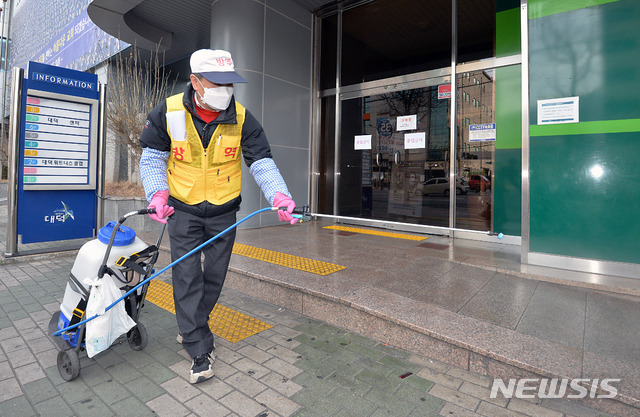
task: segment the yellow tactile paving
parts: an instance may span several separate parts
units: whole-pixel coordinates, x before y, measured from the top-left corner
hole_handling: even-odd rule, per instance
[[[149,282],[149,287],[145,299],[170,312],[175,314],[175,309],[172,289],[172,285],[156,279]]]
[[[213,333],[233,343],[240,341],[247,337],[273,327],[273,326],[219,304],[217,304],[210,315],[208,323],[210,328]],[[151,280],[146,297],[146,300],[157,305],[162,308],[175,314],[175,308],[173,298],[172,285],[158,280]]]
[[[333,225],[324,227],[326,229],[338,230],[351,232],[356,233],[373,235],[410,240],[419,241],[427,239],[428,237],[423,236],[400,233],[378,231],[366,229]]]
[[[296,256],[264,249],[241,244],[235,243],[233,253],[239,255],[268,262],[279,265],[320,275],[327,275],[344,269],[347,267],[339,265],[315,260]]]
[[[247,337],[273,327],[273,326],[219,304],[218,303],[212,312],[208,323],[210,328],[213,333],[233,343],[242,340]]]

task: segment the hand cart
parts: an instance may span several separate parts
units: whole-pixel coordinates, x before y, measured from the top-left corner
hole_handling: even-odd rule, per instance
[[[143,209],[125,214],[118,222],[111,222],[101,229],[101,233],[113,227],[106,247],[96,239],[85,244],[80,250],[74,263],[74,267],[80,262],[87,261],[82,259],[84,246],[92,245],[89,250],[93,250],[92,256],[96,256],[95,247],[105,251],[98,269],[87,273],[99,279],[113,279],[124,295],[154,273],[154,265],[158,258],[160,244],[166,227],[165,223],[161,228],[156,244],[148,246],[135,236],[135,232],[121,225],[131,216],[150,214],[154,209]],[[57,362],[59,372],[64,381],[71,381],[79,376],[81,369],[79,355],[85,348],[85,323],[61,333],[61,337],[55,337],[54,333],[80,322],[85,318],[84,312],[89,296],[89,291],[79,279],[71,272],[65,293],[65,299],[61,305],[61,310],[53,314],[48,327],[49,333],[59,350]],[[145,299],[149,284],[147,282],[123,299],[126,311],[136,324],[127,334],[129,344],[133,350],[142,350],[147,346],[148,334],[144,325],[138,321]],[[125,232],[132,233],[137,245],[129,245],[134,248],[134,253],[109,260],[117,234]],[[67,307],[68,313],[62,313],[68,298],[72,300],[73,307]],[[120,252],[127,250],[126,246],[119,248]],[[98,238],[106,239],[104,233]]]

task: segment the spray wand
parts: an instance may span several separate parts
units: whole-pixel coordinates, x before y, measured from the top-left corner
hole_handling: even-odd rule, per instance
[[[315,213],[310,212],[309,206],[295,207],[291,216],[297,218],[302,222],[309,221],[314,217],[330,218],[344,220],[352,220],[361,222],[363,218],[358,218]],[[457,231],[482,234],[492,236],[496,236],[500,239],[504,238],[504,233],[497,233],[490,231],[489,232],[447,227],[429,226],[431,228],[446,231]],[[404,225],[402,223],[384,220],[366,219],[367,222],[380,223],[386,225]],[[279,209],[286,209],[286,207],[280,207]]]

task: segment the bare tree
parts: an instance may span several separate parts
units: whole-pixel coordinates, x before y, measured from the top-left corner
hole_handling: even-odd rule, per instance
[[[391,110],[391,115],[396,116],[416,114],[420,117],[420,120],[425,117],[426,113],[420,110],[428,109],[432,102],[431,98],[432,94],[429,89],[418,88],[418,89],[405,90],[392,93],[393,94],[385,94],[382,96]]]
[[[173,92],[176,81],[170,82],[170,74],[164,70],[163,59],[157,49],[151,53],[148,59],[141,59],[140,51],[134,45],[127,50],[119,53],[112,58],[108,78],[108,88],[107,93],[108,101],[107,116],[108,128],[114,134],[116,144],[126,149],[126,153],[128,161],[127,180],[139,180],[139,176],[134,175],[137,171],[142,150],[139,144],[138,140],[143,128],[147,114],[158,104]]]

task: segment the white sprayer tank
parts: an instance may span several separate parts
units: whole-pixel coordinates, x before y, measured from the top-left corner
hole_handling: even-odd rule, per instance
[[[86,278],[94,279],[97,275],[104,258],[112,232],[117,223],[113,220],[99,230],[98,238],[85,243],[79,251],[72,268],[71,273],[82,285],[88,293],[89,287],[82,281]],[[145,249],[149,246],[135,235],[135,231],[122,225],[118,229],[106,265],[112,269],[121,269],[114,264],[121,256],[128,257]],[[81,292],[70,278],[67,284],[61,306],[61,317],[58,325],[59,329],[67,326],[71,318],[74,310],[82,298]],[[105,273],[103,279],[113,279],[120,288],[125,284]],[[134,274],[135,278],[129,285],[133,286],[138,283],[138,274]]]

